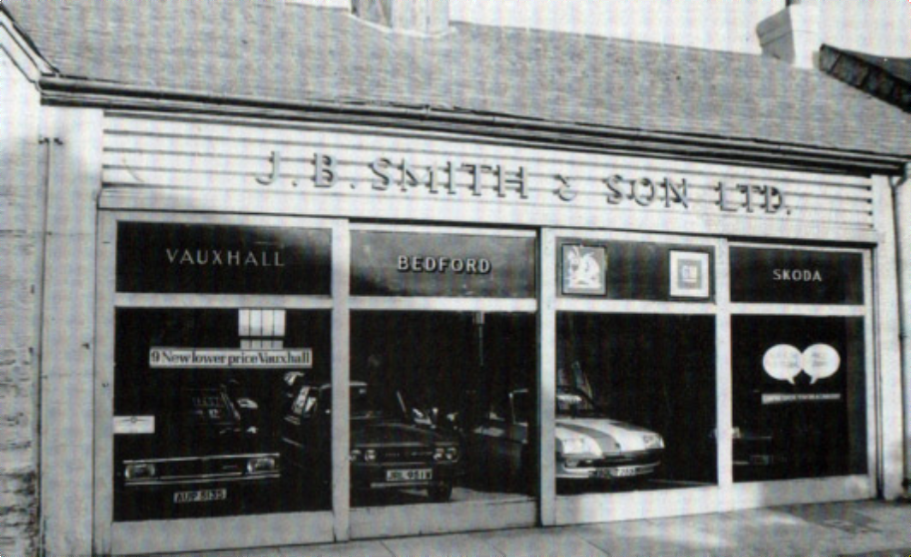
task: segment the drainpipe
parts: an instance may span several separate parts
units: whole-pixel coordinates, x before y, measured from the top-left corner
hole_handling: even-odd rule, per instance
[[[902,486],[905,491],[905,499],[909,498],[911,468],[911,182],[911,163],[906,163],[902,176],[891,179],[895,220],[900,312],[900,332],[903,403],[904,477]]]

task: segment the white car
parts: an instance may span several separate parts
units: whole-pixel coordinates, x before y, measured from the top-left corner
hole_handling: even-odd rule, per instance
[[[650,430],[607,417],[586,394],[572,387],[559,386],[556,395],[556,477],[562,480],[602,479],[607,480],[642,477],[653,474],[660,464],[664,449],[664,441],[661,435]],[[528,473],[528,409],[532,408],[528,389],[517,389],[509,394],[508,407],[491,410],[483,421],[471,430],[468,441],[470,458],[481,459],[505,472],[521,477]]]

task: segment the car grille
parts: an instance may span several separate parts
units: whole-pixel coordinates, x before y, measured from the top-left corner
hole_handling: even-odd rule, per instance
[[[429,448],[420,447],[418,448],[392,448],[379,451],[379,459],[383,462],[388,462],[392,463],[399,462],[428,462],[433,460],[433,449]]]
[[[195,457],[164,459],[153,459],[138,461],[124,461],[125,466],[133,464],[148,464],[154,466],[156,473],[152,476],[147,476],[131,479],[125,478],[125,486],[143,486],[165,484],[198,483],[233,481],[246,481],[278,478],[280,474],[279,469],[251,473],[247,471],[247,463],[251,458],[268,457],[278,459],[278,454],[246,454],[205,457]]]
[[[197,477],[218,477],[222,478],[242,475],[244,471],[245,459],[230,459],[221,458],[212,460],[204,459],[172,462],[160,467],[161,480],[178,479]]]
[[[579,466],[586,467],[595,467],[612,466],[630,464],[639,464],[657,462],[664,451],[660,449],[652,450],[629,452],[617,455],[612,455],[599,459],[592,459],[579,461]]]

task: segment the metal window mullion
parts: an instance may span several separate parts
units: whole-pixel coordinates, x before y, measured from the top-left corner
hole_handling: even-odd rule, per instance
[[[114,298],[115,307],[156,308],[216,308],[233,309],[244,308],[271,309],[276,308],[294,310],[327,310],[333,307],[332,297],[326,296],[290,296],[247,294],[169,294],[135,293],[115,293]]]
[[[537,311],[537,300],[530,298],[526,299],[458,298],[428,297],[350,297],[349,306],[352,311],[437,311],[474,312],[478,311],[491,312],[532,313]]]
[[[556,237],[553,231],[543,230],[540,241],[538,296],[540,306],[538,314],[538,324],[539,348],[537,401],[539,430],[538,449],[539,523],[543,526],[551,526],[556,524],[556,471],[555,442],[556,352],[557,348],[556,313],[557,263],[556,258]]]
[[[714,315],[717,310],[717,303],[691,303],[687,302],[618,300],[588,299],[577,298],[558,298],[555,302],[556,311],[566,311],[578,313],[644,314],[707,315]]]
[[[731,492],[734,481],[733,472],[733,367],[730,289],[730,260],[727,241],[720,239],[717,249],[715,274],[717,311],[715,336],[716,340],[716,406],[717,480],[723,494],[727,495]],[[725,495],[722,499],[722,505],[727,506],[733,498]]]
[[[867,313],[867,306],[861,305],[846,306],[803,304],[774,304],[752,303],[730,303],[731,313],[738,315],[798,316],[819,317],[864,317]]]
[[[867,304],[864,319],[864,345],[866,404],[865,420],[867,440],[867,475],[869,479],[869,496],[874,497],[879,489],[879,478],[883,477],[879,469],[879,463],[878,459],[881,427],[878,418],[881,414],[879,410],[879,383],[877,379],[878,364],[874,330],[875,326],[875,316],[873,286],[873,260],[870,251],[865,251],[863,255],[864,289],[865,299],[872,301]]]
[[[332,296],[333,300],[331,324],[332,376],[332,406],[334,410],[331,415],[332,491],[333,528],[336,541],[346,541],[351,539],[350,516],[350,468],[349,464],[350,432],[350,329],[351,315],[349,306],[351,237],[346,220],[333,226],[332,239]]]

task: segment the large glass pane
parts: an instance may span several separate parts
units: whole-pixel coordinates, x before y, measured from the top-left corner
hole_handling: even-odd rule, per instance
[[[536,359],[535,324],[534,315],[464,312],[381,312],[353,312],[351,340],[351,466],[352,506],[367,506],[505,498],[529,493],[534,476],[529,445],[536,437],[532,406]]]
[[[556,469],[558,493],[564,494],[595,491],[619,491],[639,489],[670,489],[713,484],[717,483],[716,410],[715,316],[644,315],[560,313],[557,320]]]
[[[819,477],[866,473],[866,453],[863,318],[779,316],[734,316],[732,321],[733,335],[733,414],[735,433],[733,444],[735,481],[749,481]]]
[[[330,313],[267,309],[120,309],[116,311],[116,333],[114,389],[114,521],[132,521],[254,514],[329,508],[329,468],[302,470],[298,449],[283,429],[293,400],[289,400],[288,386],[300,377],[331,377]],[[328,451],[329,437],[324,432],[319,450]]]

